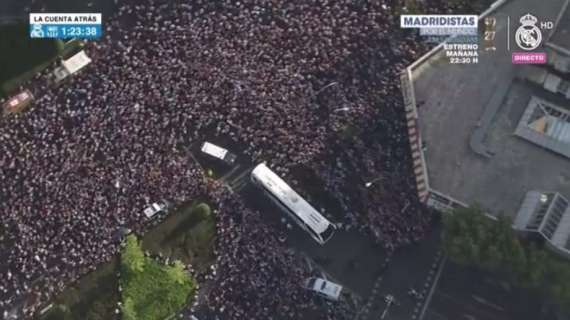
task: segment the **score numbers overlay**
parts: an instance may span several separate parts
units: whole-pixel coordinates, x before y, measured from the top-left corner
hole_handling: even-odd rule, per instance
[[[44,14],[30,13],[30,38],[37,38],[70,39],[72,38],[81,39],[99,39],[102,35],[102,15],[99,13],[77,14],[61,13],[50,13]]]

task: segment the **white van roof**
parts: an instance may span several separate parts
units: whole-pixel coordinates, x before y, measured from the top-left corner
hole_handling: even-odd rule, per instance
[[[226,155],[228,152],[227,150],[223,148],[208,142],[204,142],[201,148],[201,151],[212,156],[223,160]]]

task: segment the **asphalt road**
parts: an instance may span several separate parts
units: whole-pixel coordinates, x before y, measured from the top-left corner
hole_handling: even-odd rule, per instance
[[[423,320],[530,320],[547,319],[541,315],[541,299],[523,290],[510,289],[498,279],[490,275],[458,266],[451,263],[447,263],[425,316]]]

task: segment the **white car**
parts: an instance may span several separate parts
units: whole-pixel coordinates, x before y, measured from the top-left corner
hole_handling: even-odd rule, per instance
[[[144,213],[147,218],[151,218],[158,213],[162,211],[165,211],[167,207],[167,204],[165,203],[152,203],[150,206],[145,209],[144,208]]]
[[[310,277],[305,282],[305,289],[311,290],[324,297],[330,300],[334,300],[335,301],[339,300],[342,289],[342,286],[332,282],[325,279],[314,277]]]

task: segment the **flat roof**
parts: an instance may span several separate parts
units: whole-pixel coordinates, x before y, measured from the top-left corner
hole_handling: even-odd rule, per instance
[[[527,192],[533,190],[555,191],[570,197],[570,160],[558,154],[540,147],[515,135],[516,128],[533,95],[560,105],[567,105],[568,101],[562,96],[551,93],[536,85],[516,79],[523,66],[512,64],[507,48],[506,19],[497,19],[497,32],[496,45],[497,51],[480,52],[478,65],[452,65],[441,55],[431,58],[411,72],[416,101],[420,103],[418,125],[422,139],[427,148],[424,153],[430,189],[442,193],[467,204],[477,203],[491,214],[503,213],[512,216],[516,214]],[[504,5],[493,15],[499,17],[518,17],[530,12],[540,17],[556,17],[566,0],[552,0],[547,7],[543,3],[530,0],[514,0]]]

